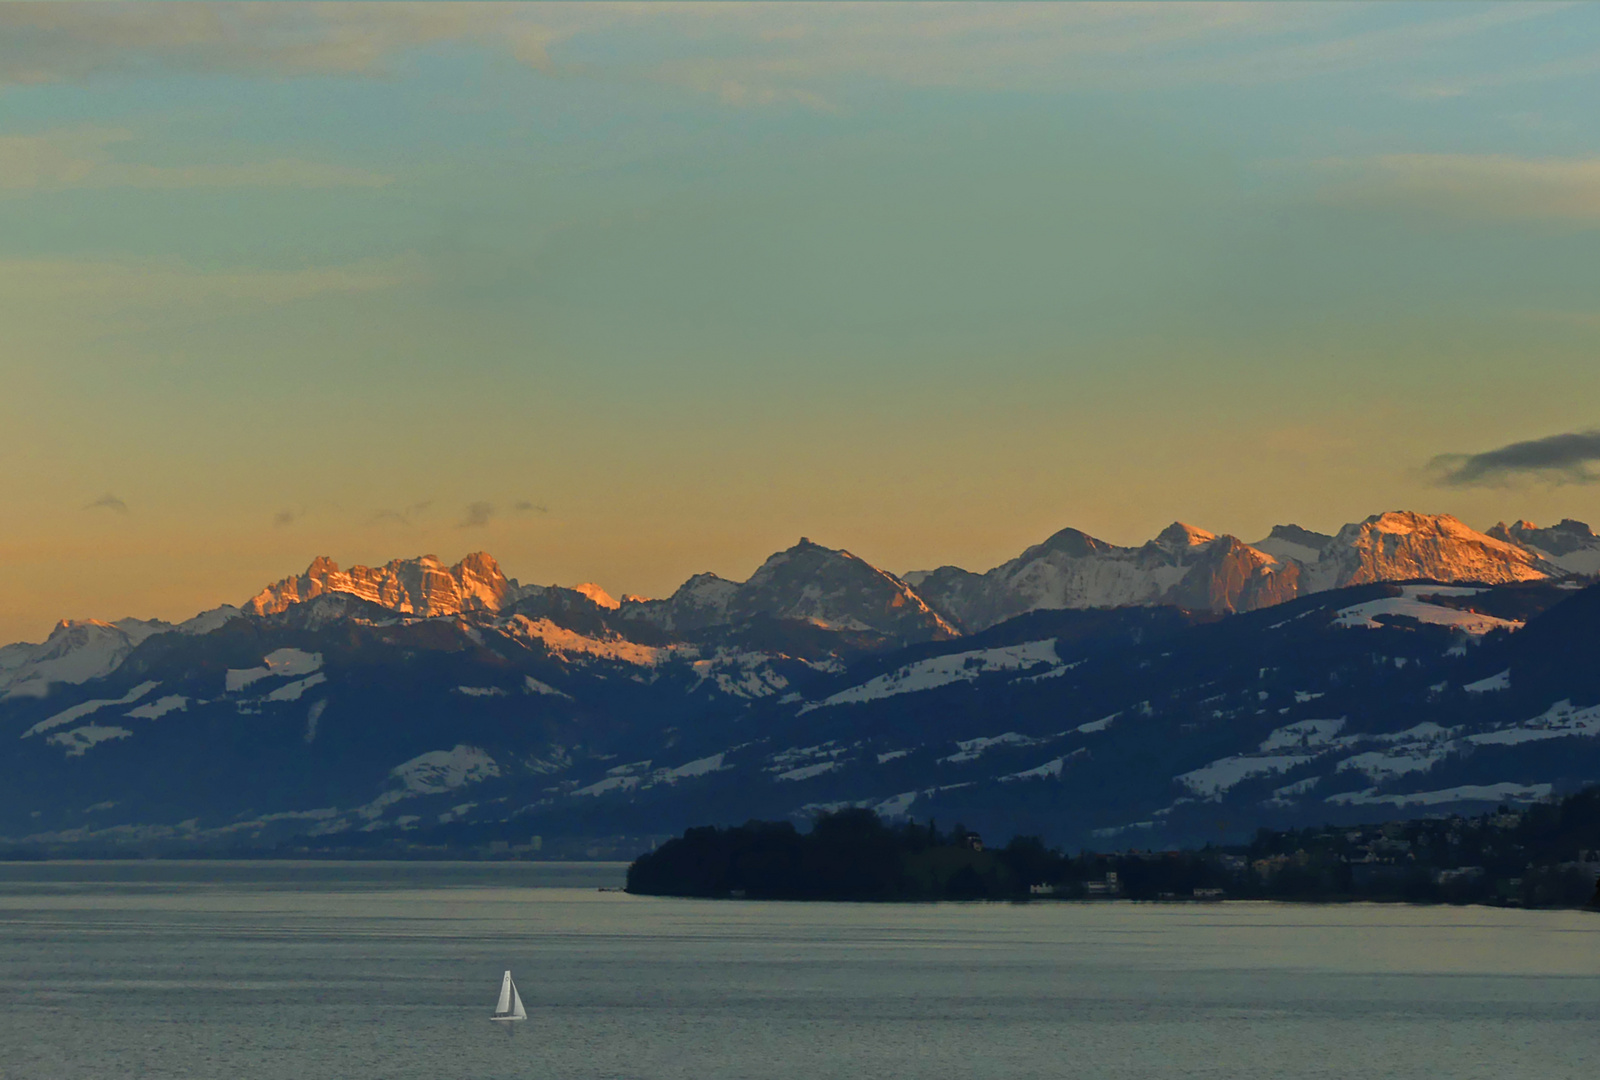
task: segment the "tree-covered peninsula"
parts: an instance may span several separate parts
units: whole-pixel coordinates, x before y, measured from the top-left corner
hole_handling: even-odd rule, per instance
[[[942,832],[934,822],[887,824],[868,809],[846,809],[819,816],[807,833],[786,822],[751,822],[731,828],[697,827],[638,858],[628,870],[627,890],[636,894],[692,897],[809,900],[1067,899],[1118,898],[1153,900],[1277,899],[1315,901],[1375,900],[1541,907],[1594,906],[1600,870],[1600,787],[1567,798],[1473,817],[1449,816],[1365,825],[1260,832],[1249,845],[1188,851],[1131,851],[1067,855],[1025,835],[995,849],[959,825]]]

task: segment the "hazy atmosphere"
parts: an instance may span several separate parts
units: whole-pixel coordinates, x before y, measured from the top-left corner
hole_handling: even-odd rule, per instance
[[[1121,544],[1144,541],[1175,518],[1251,541],[1288,520],[1325,531],[1389,508],[1449,512],[1482,529],[1498,520],[1600,517],[1600,305],[1599,7],[1584,5],[767,6],[383,4],[0,5],[0,455],[1,555],[12,572],[0,638],[40,640],[58,618],[187,617],[330,555],[343,564],[488,549],[519,579],[661,596],[703,569],[740,579],[803,534],[900,572],[952,563],[982,571],[1068,524]]]

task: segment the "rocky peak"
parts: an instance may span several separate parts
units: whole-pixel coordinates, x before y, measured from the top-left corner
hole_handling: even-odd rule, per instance
[[[1559,573],[1559,569],[1519,546],[1476,531],[1450,515],[1392,510],[1343,527],[1329,548],[1328,588],[1382,581],[1421,579],[1499,583],[1541,579]]]
[[[497,612],[515,598],[516,584],[505,577],[491,555],[477,551],[448,568],[434,555],[394,560],[380,567],[353,566],[343,571],[332,559],[322,555],[314,559],[304,574],[269,585],[247,603],[246,609],[260,615],[278,613],[293,605],[327,593],[346,593],[400,613],[422,616],[454,615],[467,611]]]
[[[1273,526],[1268,539],[1279,540],[1314,549],[1322,549],[1335,538],[1331,535],[1316,532],[1294,524],[1282,524]]]
[[[1217,539],[1216,534],[1179,522],[1173,522],[1156,537],[1154,542],[1163,546],[1182,550],[1207,544]]]
[[[1231,536],[1224,535],[1206,543],[1193,545],[1194,557],[1186,561],[1187,571],[1161,598],[1162,602],[1195,611],[1232,612],[1248,611],[1281,603],[1294,598],[1300,591],[1301,568],[1295,563],[1281,563],[1273,557]]]
[[[866,562],[847,550],[827,548],[802,537],[798,544],[767,559],[738,590],[729,606],[729,615],[738,618],[768,617],[804,620],[827,629],[877,632],[909,642],[958,636],[958,632],[938,614],[903,580]]]
[[[1057,554],[1073,558],[1083,558],[1112,550],[1115,546],[1074,528],[1065,528],[1052,535],[1042,543],[1027,549],[1020,558],[1026,560]]]
[[[1250,545],[1282,563],[1308,566],[1317,562],[1334,537],[1313,531],[1294,524],[1275,525],[1266,539]]]
[[[573,591],[586,596],[598,606],[611,610],[616,610],[620,608],[620,602],[612,597],[604,588],[593,582],[584,582],[572,587]]]
[[[818,629],[870,634],[905,643],[957,636],[958,632],[903,580],[875,567],[847,551],[832,549],[803,538],[793,547],[773,554],[742,584],[707,573],[694,576],[667,599],[623,603],[621,617],[643,621],[672,632],[690,632],[767,620],[805,622]]]
[[[1565,555],[1582,548],[1600,546],[1600,539],[1587,523],[1565,518],[1558,525],[1542,528],[1532,522],[1520,519],[1510,526],[1498,522],[1486,534],[1510,543],[1534,548],[1553,555]]]
[[[153,634],[173,629],[172,625],[156,620],[121,619],[116,624],[92,619],[62,619],[57,624],[43,643],[19,643],[0,648],[0,698],[39,697],[47,695],[54,684],[74,684],[101,677],[114,670],[138,644]]]
[[[1547,560],[1569,573],[1594,575],[1600,573],[1600,537],[1585,523],[1571,519],[1563,519],[1558,525],[1542,528],[1527,520],[1519,520],[1510,526],[1500,523],[1487,531],[1489,536],[1527,549],[1535,555]]]

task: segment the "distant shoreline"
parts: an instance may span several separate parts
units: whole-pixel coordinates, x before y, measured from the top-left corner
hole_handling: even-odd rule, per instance
[[[696,827],[635,860],[627,872],[629,893],[700,898],[900,902],[978,900],[1023,902],[1128,900],[1182,905],[1252,899],[1325,904],[1363,902],[1526,908],[1583,909],[1600,904],[1600,788],[1593,788],[1555,804],[1471,819],[1456,818],[1260,833],[1248,847],[1065,855],[1033,837],[1017,836],[998,849],[958,824],[946,833],[933,822],[889,825],[867,809],[850,808],[819,816],[807,834],[788,822],[752,821],[732,828]]]

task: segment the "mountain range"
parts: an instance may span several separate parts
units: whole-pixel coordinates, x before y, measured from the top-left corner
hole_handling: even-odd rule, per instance
[[[0,647],[0,837],[34,844],[313,845],[528,842],[530,837],[661,836],[693,823],[812,813],[823,806],[870,805],[885,814],[931,814],[998,831],[1035,831],[1059,843],[1171,843],[1366,813],[1374,806],[1454,807],[1538,798],[1599,778],[1600,691],[1584,652],[1600,638],[1600,538],[1578,521],[1543,529],[1523,521],[1478,532],[1449,516],[1392,511],[1326,534],[1283,525],[1255,544],[1176,523],[1142,546],[1118,547],[1069,528],[984,574],[948,567],[898,576],[806,539],[770,557],[745,583],[697,574],[667,598],[611,597],[597,585],[519,585],[482,552],[449,566],[430,556],[344,570],[324,557],[248,599],[177,624],[143,620],[62,622],[44,643]]]

